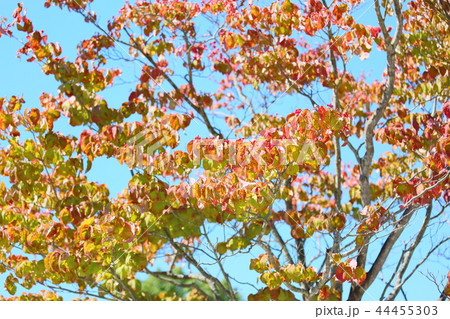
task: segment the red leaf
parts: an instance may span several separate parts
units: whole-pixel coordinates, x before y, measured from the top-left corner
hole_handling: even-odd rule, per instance
[[[442,109],[444,113],[447,118],[450,118],[450,100],[446,102],[443,105]]]

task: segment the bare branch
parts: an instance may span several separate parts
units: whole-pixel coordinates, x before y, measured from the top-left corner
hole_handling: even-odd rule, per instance
[[[433,252],[443,244],[450,240],[450,237],[448,237],[443,239],[429,251],[425,257],[418,263],[407,277],[403,280],[401,285],[402,285],[408,280],[412,277],[412,276],[417,270],[433,253]]]
[[[276,241],[280,247],[284,257],[289,264],[295,264],[291,256],[288,251],[284,241],[281,236],[276,227],[274,224],[271,224],[270,227],[274,235]]]
[[[366,278],[362,285],[353,286],[349,296],[349,301],[360,300],[363,294],[373,282],[382,268],[392,248],[408,223],[416,209],[415,207],[407,207],[404,211],[400,219],[393,230],[388,237],[386,241],[383,245],[376,259],[371,268],[367,273]]]
[[[41,281],[38,281],[36,282],[48,288],[54,290],[52,291],[56,291],[58,290],[67,292],[72,293],[78,295],[82,294],[98,298],[112,301],[117,300],[122,300],[116,297],[114,299],[99,295],[91,293],[85,290],[81,291],[72,290],[70,289],[58,286],[54,286]]]
[[[256,113],[255,112],[252,104],[250,100],[243,92],[237,80],[237,78],[235,74],[233,74],[232,77],[234,86],[237,92],[239,97],[245,104],[249,109],[253,116],[255,116]]]
[[[232,287],[228,273],[226,272],[224,267],[221,261],[221,259],[216,250],[214,246],[210,240],[205,228],[203,224],[204,231],[205,229],[204,234],[203,234],[207,241],[210,246],[215,258],[214,258],[217,262],[222,273],[227,283],[230,296],[232,296],[231,300],[236,302],[236,297]]]
[[[413,254],[417,246],[418,246],[422,239],[429,223],[431,215],[432,209],[432,204],[430,203],[427,208],[424,220],[420,230],[414,241],[402,255],[400,268],[396,272],[396,281],[393,289],[386,299],[387,301],[394,300],[397,295],[401,289],[404,283],[402,280],[403,276],[407,269],[411,260]]]
[[[167,229],[164,230],[171,244],[176,250],[179,253],[191,264],[198,269],[201,274],[208,280],[208,283],[213,292],[217,291],[216,287],[218,288],[226,295],[232,300],[235,296],[230,294],[230,293],[223,285],[218,279],[211,275],[206,271],[203,268],[200,264],[177,243],[173,239],[170,235]]]
[[[195,280],[203,282],[208,283],[207,279],[201,275],[193,274],[184,275],[180,274],[175,274],[171,272],[157,272],[151,271],[146,268],[145,271],[146,273],[155,277],[159,279],[174,285],[178,287],[182,287],[189,288],[193,287],[199,291],[209,299],[214,300],[214,297],[212,297],[206,292],[195,282],[189,283],[182,283],[177,280]]]
[[[179,87],[175,83],[169,75],[165,72],[161,70],[161,74],[165,79],[179,95],[183,97],[183,98],[189,105],[193,109],[200,115],[204,122],[207,127],[208,131],[214,136],[223,139],[223,135],[220,131],[213,127],[205,111],[202,107],[196,105],[190,98],[180,91]],[[133,43],[133,47],[137,50],[150,62],[153,67],[156,67],[157,65],[152,56],[145,52],[142,47],[138,44],[129,31],[125,27],[124,30],[127,34]]]

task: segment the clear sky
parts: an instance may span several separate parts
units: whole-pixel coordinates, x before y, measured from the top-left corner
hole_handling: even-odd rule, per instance
[[[16,57],[16,51],[21,45],[18,39],[11,39],[3,36],[0,40],[0,69],[2,73],[0,80],[0,96],[23,95],[27,102],[26,107],[30,108],[39,106],[39,97],[42,92],[56,93],[58,83],[52,78],[43,74],[38,63],[30,63]],[[80,15],[53,7],[46,10],[43,6],[44,1],[30,0],[23,0],[24,6],[27,10],[27,15],[33,22],[36,29],[44,29],[50,41],[60,43],[63,49],[63,55],[71,59],[75,56],[77,44],[82,40],[90,37],[96,30],[91,26],[83,22]],[[130,175],[129,169],[123,165],[119,165],[115,159],[97,158],[87,176],[92,180],[107,184],[113,197],[127,186]],[[380,79],[385,65],[384,55],[375,49],[369,63],[358,63],[358,56],[352,67],[352,72],[358,72],[365,68],[369,79]],[[419,300],[424,297],[423,291],[429,291],[433,292],[431,299],[437,299],[435,285],[419,274],[405,286],[409,300]],[[123,1],[113,0],[95,0],[93,8],[103,24],[114,15],[123,4]],[[125,83],[108,89],[101,93],[108,101],[110,105],[119,105],[128,98],[132,85]],[[227,265],[233,274],[237,272],[240,279],[256,278],[256,273],[247,269],[249,265],[246,257]],[[367,24],[376,25],[371,0],[360,9],[360,21]],[[17,1],[3,0],[0,5],[0,16],[10,17],[16,6]],[[429,261],[424,269],[424,273],[428,269],[434,272],[439,271],[441,275],[445,275],[448,270],[436,258]],[[291,102],[299,100],[288,99],[280,103],[290,102],[289,107],[281,104],[274,107],[271,111],[286,114],[301,106]],[[78,136],[84,128],[72,127],[66,122],[59,121],[56,129]],[[192,139],[195,135],[208,136],[207,132],[202,128],[197,131],[190,132],[184,137],[185,141]],[[379,290],[382,285],[378,282],[372,286],[365,298],[371,301],[370,290]],[[124,69],[124,75],[132,78],[136,71],[132,69]],[[245,287],[239,287],[243,296],[253,291]],[[347,161],[354,161],[346,152]],[[382,152],[386,148],[378,147],[378,152]],[[0,275],[0,281],[4,280],[5,274]],[[415,233],[410,229],[410,235]]]

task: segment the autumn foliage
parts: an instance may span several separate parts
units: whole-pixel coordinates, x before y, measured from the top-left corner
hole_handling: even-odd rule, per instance
[[[375,1],[370,11],[378,23],[374,27],[358,17],[363,3],[358,0],[318,1],[190,1],[168,0],[127,2],[109,22],[100,21],[91,9],[96,0],[46,0],[44,7],[57,6],[96,28],[97,33],[79,43],[75,59],[66,58],[64,49],[29,19],[21,3],[10,17],[0,18],[0,41],[9,36],[23,39],[17,55],[58,82],[58,91],[46,91],[39,97],[40,105],[29,105],[20,93],[0,99],[0,270],[7,293],[3,298],[17,300],[61,300],[56,292],[71,292],[84,298],[123,300],[236,300],[243,280],[256,284],[248,300],[360,300],[383,270],[386,290],[371,292],[380,299],[395,300],[405,283],[429,257],[448,245],[448,208],[450,200],[450,91],[450,20],[427,1]],[[130,168],[128,185],[119,196],[111,196],[108,186],[89,179],[86,175],[99,157],[106,157]],[[113,89],[123,73],[112,56],[119,52],[124,62],[138,69],[127,100],[109,100],[101,94],[106,88]],[[153,293],[146,290],[137,275],[142,274],[188,289],[182,296],[165,292]],[[240,267],[251,272],[255,279],[241,278],[230,270],[230,263],[241,255],[248,259]],[[369,79],[353,65],[374,69],[372,58],[377,55],[379,79]],[[434,299],[449,297],[449,283],[442,281]],[[58,122],[82,128],[81,134],[56,129]],[[20,295],[16,292],[18,285],[31,291]],[[182,273],[173,271],[175,265],[183,268]]]

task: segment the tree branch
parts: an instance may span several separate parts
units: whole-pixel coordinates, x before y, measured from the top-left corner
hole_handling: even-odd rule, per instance
[[[383,245],[377,257],[370,270],[367,272],[365,281],[360,285],[353,286],[350,293],[348,300],[351,301],[355,301],[360,300],[363,294],[373,282],[382,268],[392,248],[400,236],[413,214],[417,207],[407,207],[404,211],[400,219],[397,223],[393,231],[392,231]]]
[[[401,260],[401,264],[400,268],[396,272],[396,281],[393,289],[390,293],[385,300],[387,301],[391,301],[395,299],[397,295],[400,291],[404,283],[402,279],[408,267],[411,260],[413,254],[417,246],[418,246],[422,239],[429,223],[431,215],[432,209],[432,204],[430,203],[427,208],[424,220],[420,230],[415,240],[414,241],[402,256]]]
[[[191,107],[193,109],[200,115],[204,122],[207,127],[208,131],[214,136],[223,139],[223,135],[220,131],[213,127],[205,111],[202,107],[196,105],[190,98],[180,91],[179,87],[178,87],[167,73],[161,70],[161,74],[165,79],[179,95],[183,97],[183,98]],[[135,49],[136,49],[150,62],[153,67],[156,67],[157,65],[152,56],[145,52],[141,47],[135,40],[126,28],[123,29],[127,34],[133,43]]]
[[[366,151],[360,162],[360,181],[362,205],[365,207],[371,204],[371,196],[369,178],[371,170],[374,153],[374,141],[375,127],[382,117],[389,103],[394,90],[395,76],[395,71],[396,67],[395,62],[396,55],[395,51],[403,30],[403,17],[399,0],[393,0],[395,8],[397,20],[397,27],[394,42],[391,42],[384,20],[381,15],[379,0],[374,0],[375,9],[376,15],[386,43],[387,67],[387,79],[380,103],[372,116],[367,121],[364,131]],[[364,268],[366,263],[367,253],[368,247],[367,242],[370,238],[366,237],[357,258],[357,265]],[[363,294],[363,291],[360,286],[353,285],[350,294],[349,300],[360,300]]]
[[[181,274],[178,275],[171,272],[157,272],[151,271],[146,268],[145,271],[146,273],[155,277],[159,279],[174,285],[174,286],[187,288],[194,287],[198,290],[209,299],[213,300],[215,298],[212,297],[201,288],[200,288],[198,284],[194,282],[192,283],[182,283],[176,280],[197,280],[203,282],[208,283],[208,280],[204,277],[200,275],[194,274],[183,275]]]
[[[228,285],[229,294],[232,296],[231,300],[236,302],[236,297],[232,287],[228,273],[226,272],[220,259],[214,246],[210,240],[205,228],[203,224],[204,231],[204,235],[207,241],[210,246],[219,267]]]
[[[277,242],[280,247],[284,257],[289,264],[295,264],[286,246],[284,241],[281,236],[276,227],[274,224],[270,224],[270,227],[275,237],[276,242]]]
[[[179,253],[190,263],[199,270],[202,275],[208,280],[208,283],[213,293],[217,291],[216,287],[217,287],[226,295],[231,299],[233,299],[233,297],[229,292],[218,279],[207,273],[193,257],[185,252],[183,248],[178,245],[173,239],[170,235],[167,229],[164,229],[165,233],[171,244],[176,250]],[[217,293],[214,294],[217,296]]]

